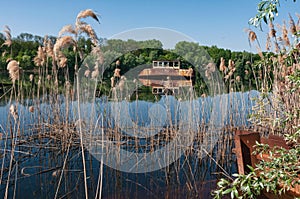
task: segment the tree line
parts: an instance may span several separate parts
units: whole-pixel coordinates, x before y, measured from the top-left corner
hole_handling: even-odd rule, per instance
[[[215,46],[202,46],[198,43],[183,41],[177,43],[174,49],[163,49],[163,45],[161,41],[157,40],[136,41],[131,39],[125,41],[117,39],[100,39],[101,47],[105,66],[104,81],[109,81],[114,69],[118,66],[123,74],[137,66],[144,64],[151,64],[153,60],[180,60],[182,68],[201,68],[205,70],[206,66],[211,63],[214,65],[215,70],[219,70],[228,90],[243,91],[255,89],[260,77],[259,65],[260,55],[244,51],[242,52],[237,52]],[[27,33],[23,33],[12,39],[12,44],[9,48],[3,45],[5,41],[4,35],[0,33],[0,51],[1,55],[0,62],[1,77],[0,82],[8,81],[8,76],[5,75],[7,62],[10,58],[17,60],[24,71],[28,71],[32,72],[37,71],[38,67],[34,64],[34,58],[37,54],[38,47],[43,45],[44,38],[40,36],[34,35]],[[68,71],[71,78],[74,73],[74,61],[75,53],[70,49],[65,51],[68,61]],[[80,37],[78,44],[86,56],[91,51],[91,40],[84,37]],[[207,88],[200,74],[195,82],[195,87],[203,93]],[[53,36],[48,36],[54,44],[57,38]],[[115,66],[118,59],[119,65]],[[208,73],[202,73],[206,75]]]

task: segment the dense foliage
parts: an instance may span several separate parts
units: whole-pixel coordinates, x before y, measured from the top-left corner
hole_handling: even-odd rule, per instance
[[[232,68],[220,71],[229,90],[247,90],[256,88],[253,80],[255,75],[255,62],[259,60],[259,55],[246,52],[235,52],[228,49],[223,49],[216,46],[202,46],[197,43],[183,41],[176,44],[175,49],[164,50],[163,45],[160,41],[156,40],[139,41],[129,40],[125,41],[116,39],[109,40],[101,39],[101,48],[103,55],[111,63],[105,63],[106,71],[104,75],[104,80],[109,82],[114,70],[116,66],[115,61],[120,60],[120,67],[122,74],[135,67],[142,64],[151,64],[153,60],[180,60],[183,68],[196,67],[185,60],[192,60],[194,64],[199,64],[214,62],[217,69],[221,65],[222,59],[226,68],[228,66]],[[39,46],[43,46],[44,38],[42,37],[26,33],[23,33],[12,39],[12,45],[9,47],[2,45],[6,40],[3,34],[0,35],[0,52],[2,55],[0,59],[1,83],[9,82],[8,76],[6,70],[7,60],[14,59],[18,61],[25,74],[33,73],[37,73],[38,69],[33,59],[37,56]],[[64,51],[68,60],[68,71],[71,81],[74,76],[74,61],[75,53],[70,49]],[[84,37],[79,37],[78,44],[85,54],[91,53],[91,40]],[[196,90],[200,93],[206,93],[206,86],[200,78],[197,78],[195,85]],[[49,35],[47,39],[55,43],[57,38]],[[184,54],[184,57],[178,55]],[[63,76],[61,79],[63,82]]]

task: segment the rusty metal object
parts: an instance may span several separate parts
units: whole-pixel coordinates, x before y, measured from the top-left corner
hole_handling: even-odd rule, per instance
[[[257,141],[259,143],[268,144],[272,148],[276,146],[285,148],[289,150],[289,146],[286,143],[282,137],[275,135],[269,135],[268,138],[263,137],[257,132],[250,131],[246,130],[237,130],[234,137],[235,141],[235,147],[234,151],[236,154],[239,174],[246,174],[250,171],[247,165],[251,165],[254,169],[257,163],[262,160],[267,161],[268,159],[268,154],[258,155],[253,155],[254,147]],[[296,186],[291,188],[284,194],[280,196],[275,196],[274,194],[265,192],[263,193],[262,198],[267,198],[274,199],[272,198],[287,199],[291,199],[296,197],[300,197],[300,185],[296,185]],[[300,180],[300,174],[299,177]]]

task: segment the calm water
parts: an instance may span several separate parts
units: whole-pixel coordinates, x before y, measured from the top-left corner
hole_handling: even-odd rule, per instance
[[[99,192],[98,178],[102,175],[102,198],[210,198],[210,191],[216,187],[216,179],[223,177],[225,173],[230,174],[236,171],[235,155],[231,152],[234,145],[232,141],[232,133],[225,127],[232,126],[238,127],[250,125],[247,120],[253,105],[252,98],[259,96],[257,91],[242,93],[233,93],[214,97],[200,98],[192,101],[192,117],[194,126],[190,127],[196,131],[194,141],[188,152],[184,154],[176,161],[160,170],[144,173],[133,173],[125,172],[103,165],[102,173],[99,172],[101,167],[100,161],[85,149],[85,158],[89,198],[94,198]],[[80,148],[76,146],[70,148],[68,152],[60,147],[59,141],[33,136],[38,132],[30,124],[34,124],[39,115],[28,111],[29,102],[18,106],[20,118],[21,133],[28,135],[19,138],[12,166],[9,188],[9,198],[55,198],[84,198],[83,166]],[[118,125],[124,125],[122,133],[130,136],[133,132],[128,132],[133,122],[141,127],[158,126],[165,127],[183,120],[187,120],[183,102],[168,95],[156,103],[143,101],[113,103],[102,100],[98,100],[97,119],[102,121],[101,127],[112,128]],[[2,137],[1,146],[2,151],[7,150],[7,156],[1,155],[1,165],[4,165],[0,195],[4,195],[8,176],[8,168],[10,161],[10,138],[5,144],[4,139],[13,125],[12,118],[8,119],[9,105],[0,106],[0,120]],[[49,104],[41,104],[41,118],[52,113],[54,108]],[[120,116],[113,115],[115,109],[119,109],[129,119],[121,124],[116,124]],[[87,121],[96,120],[96,118],[90,118],[90,104],[84,104],[82,110]],[[203,138],[199,133],[208,129],[210,125],[215,127],[216,131],[211,131],[208,138]],[[171,121],[167,121],[164,113],[160,113],[162,107],[166,109],[170,115]],[[69,118],[74,117],[71,109]],[[64,111],[61,111],[62,117],[65,117]],[[30,135],[32,139],[24,141]],[[61,110],[66,106],[62,103]],[[43,123],[49,123],[46,119]],[[218,131],[222,133],[214,135]],[[60,175],[63,167],[63,175]]]

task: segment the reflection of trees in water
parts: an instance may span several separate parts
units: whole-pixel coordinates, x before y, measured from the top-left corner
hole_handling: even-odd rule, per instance
[[[230,127],[245,124],[243,120],[248,114],[246,107],[251,106],[249,93],[231,95],[231,106],[228,127],[221,129],[217,144],[208,149],[204,147],[210,145],[212,141],[205,136],[211,135],[207,132],[208,128],[206,122],[210,119],[209,108],[213,98],[199,98],[199,103],[203,105],[199,114],[199,126],[198,131],[195,135],[193,144],[178,160],[166,167],[149,173],[137,174],[123,172],[104,166],[103,173],[100,172],[101,163],[86,151],[86,164],[88,180],[89,196],[94,197],[98,191],[99,176],[103,176],[102,195],[108,198],[122,198],[146,196],[150,198],[161,197],[162,195],[177,196],[183,193],[187,196],[196,197],[204,193],[201,188],[212,188],[210,181],[231,172],[235,171],[235,158],[232,153],[233,139]],[[16,143],[9,189],[11,196],[16,185],[16,197],[54,197],[56,192],[58,197],[84,197],[84,185],[82,161],[76,124],[70,122],[68,126],[56,123],[55,120],[47,121],[41,119],[39,124],[29,126],[25,123],[21,125],[22,129]],[[130,151],[150,152],[154,151],[170,142],[177,130],[174,125],[172,130],[167,126],[158,135],[143,139],[137,139],[121,132],[113,126],[112,121],[107,118],[106,134],[109,138],[119,144],[119,148]],[[0,155],[4,163],[0,188],[2,194],[5,190],[6,181],[8,176],[8,170],[11,154]],[[20,121],[27,122],[34,124],[38,121],[33,113],[25,110],[27,106],[18,110],[24,114],[19,116]],[[11,148],[11,140],[10,135],[2,134],[1,149],[5,149],[5,139],[8,152]],[[51,112],[53,106],[39,106],[47,109],[47,113]],[[14,125],[13,118],[8,122],[0,122]],[[138,114],[138,110],[130,110],[134,115]],[[110,102],[103,101],[101,107]],[[225,95],[225,99],[230,95]],[[84,110],[89,113],[88,109]]]

